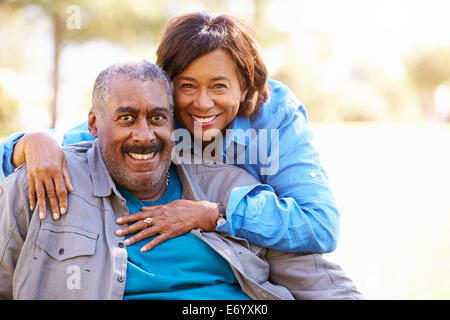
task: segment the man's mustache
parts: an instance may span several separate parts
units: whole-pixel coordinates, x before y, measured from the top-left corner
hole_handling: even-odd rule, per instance
[[[146,154],[156,152],[154,153],[159,152],[163,150],[165,145],[161,142],[152,142],[152,143],[142,146],[144,145],[122,145],[121,148],[121,152],[124,153],[129,153]]]

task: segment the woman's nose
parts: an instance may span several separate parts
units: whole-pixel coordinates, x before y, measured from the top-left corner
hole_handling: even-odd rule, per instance
[[[206,90],[202,90],[198,95],[195,100],[194,103],[194,107],[195,107],[200,110],[205,111],[210,109],[214,106],[214,102],[210,95]]]

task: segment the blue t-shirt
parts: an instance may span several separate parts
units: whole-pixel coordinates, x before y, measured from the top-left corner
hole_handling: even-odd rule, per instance
[[[158,299],[171,300],[239,300],[250,299],[242,291],[227,261],[194,234],[188,233],[181,236],[167,240],[147,252],[140,252],[141,247],[152,240],[156,235],[127,246],[128,259],[127,264],[127,276],[124,299],[139,299],[154,300]],[[155,201],[142,202],[128,191],[118,187],[118,189],[126,201],[130,214],[139,212],[143,206],[166,204],[182,197],[182,187],[176,171],[172,165],[169,169],[171,180],[166,190],[161,198]]]

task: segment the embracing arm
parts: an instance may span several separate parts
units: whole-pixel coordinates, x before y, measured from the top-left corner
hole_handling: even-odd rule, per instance
[[[227,222],[218,227],[218,231],[245,238],[251,242],[260,246],[286,252],[316,252],[321,253],[333,251],[337,242],[339,226],[339,214],[329,184],[327,176],[319,161],[318,154],[311,142],[311,133],[306,126],[306,120],[303,114],[299,112],[295,112],[290,119],[285,119],[284,124],[278,131],[279,137],[271,142],[271,162],[278,169],[261,178],[266,185],[261,185],[250,188],[234,189],[229,197],[227,212]],[[254,166],[253,171],[261,171],[261,167]]]
[[[70,181],[70,176],[66,167],[65,158],[61,149],[61,141],[58,141],[56,132],[52,130],[47,131],[24,133],[17,133],[10,136],[0,144],[0,164],[2,169],[0,175],[0,180],[11,174],[15,169],[23,163],[27,161],[29,188],[29,196],[31,211],[36,205],[36,197],[39,209],[41,219],[45,217],[46,207],[45,195],[48,196],[51,209],[55,219],[58,219],[60,214],[64,214],[67,210],[67,192],[72,192],[72,187]],[[62,143],[63,145],[93,139],[90,135],[87,129],[87,124],[86,122],[65,133]]]

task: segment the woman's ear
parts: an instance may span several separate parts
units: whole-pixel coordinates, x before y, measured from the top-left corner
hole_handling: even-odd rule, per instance
[[[245,89],[245,90],[241,92],[241,97],[240,101],[241,103],[244,102],[247,95],[248,89]]]
[[[90,134],[96,138],[98,138],[97,125],[97,118],[95,113],[93,113],[95,112],[91,110],[89,111],[88,120],[88,127]]]

